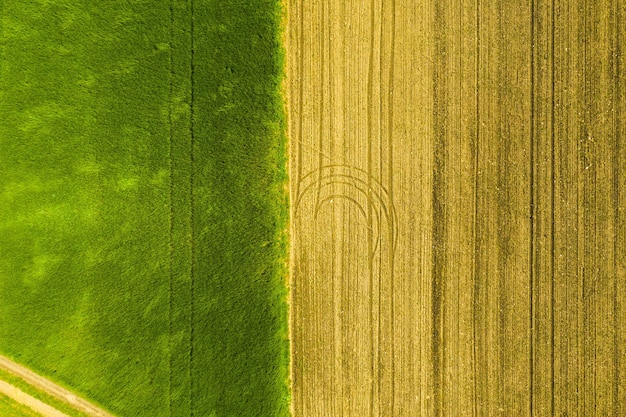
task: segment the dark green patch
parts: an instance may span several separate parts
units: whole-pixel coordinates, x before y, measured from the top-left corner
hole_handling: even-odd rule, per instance
[[[195,19],[194,85],[197,92],[194,102],[195,164],[194,176],[195,282],[193,388],[193,399],[198,411],[211,410],[218,416],[282,416],[288,414],[286,318],[285,267],[287,214],[284,187],[286,181],[283,112],[280,90],[283,60],[279,36],[280,11],[276,0],[259,0],[239,2],[197,0]]]

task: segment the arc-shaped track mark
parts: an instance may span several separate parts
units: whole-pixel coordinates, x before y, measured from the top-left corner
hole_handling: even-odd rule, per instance
[[[322,168],[322,171],[330,171],[321,177],[343,177],[352,179],[362,184],[368,193],[370,188],[381,190],[376,194],[377,198],[387,211],[391,208],[393,213],[395,213],[395,207],[389,196],[389,193],[386,187],[371,175],[361,169],[347,165],[340,165],[327,165]],[[306,188],[317,185],[308,179],[314,175],[318,175],[318,171],[311,171],[302,178],[302,182],[310,181],[311,183]],[[347,172],[335,172],[336,169],[342,169],[355,172],[361,175],[364,178],[360,178],[353,173]],[[304,189],[296,197],[296,203],[299,203],[303,195],[308,190]],[[397,223],[397,216],[394,216],[394,227]],[[370,186],[375,184],[374,188]]]
[[[326,202],[335,198],[339,198],[346,199],[356,204],[358,209],[363,215],[367,220],[368,216],[362,205],[354,198],[339,194],[334,194],[324,198],[315,209],[314,218],[317,219],[317,214],[322,205]],[[380,235],[375,235],[377,236],[376,241],[371,250],[370,257],[371,261],[374,257],[374,256],[381,246],[381,239]],[[377,229],[380,222],[380,213],[375,211],[373,215],[376,217],[376,221]],[[370,223],[368,220],[368,224],[367,229],[374,234],[375,230]],[[341,183],[344,184],[349,184],[347,183]]]
[[[321,207],[327,202],[332,200],[336,198],[339,199],[344,199],[353,202],[367,221],[368,217],[364,207],[354,198],[345,195],[339,194],[332,194],[322,199],[316,207],[314,213],[314,219],[317,220],[318,212]],[[381,239],[379,235],[377,235],[376,242],[371,251],[369,258],[372,259],[377,251],[379,250],[380,246]],[[378,225],[380,222],[380,217],[379,213],[375,213],[376,217],[376,224]],[[368,220],[368,225],[367,227],[370,232],[374,233],[374,228],[370,225]]]
[[[356,181],[352,183],[345,181],[334,180],[332,175],[321,177],[322,184],[318,191],[321,194],[322,189],[328,186],[336,184],[343,184],[352,186],[362,194],[365,196],[369,206],[374,206],[374,203],[370,200],[368,191],[365,190],[368,188],[360,188],[357,184],[367,185],[364,181],[347,175],[340,174],[336,174],[335,177],[347,178]],[[389,224],[397,224],[396,212],[393,210],[390,214],[387,206],[379,193],[373,192],[377,197],[384,214]],[[304,194],[309,191],[313,191],[314,187],[318,186],[318,182],[307,185],[303,190],[303,193],[294,205],[296,216],[298,216],[298,211],[301,200]],[[397,241],[397,233],[393,233],[391,237],[393,247],[395,248]],[[380,241],[380,233],[378,238]],[[331,180],[329,181],[323,182],[326,180]]]
[[[378,232],[376,242],[371,252],[372,256],[369,258],[372,258],[374,253],[379,249],[381,240],[380,231],[379,227],[381,220],[381,215],[379,211],[375,211],[377,230],[376,231]],[[336,184],[352,186],[355,184],[347,181],[341,181],[333,180],[325,185],[334,185]],[[329,197],[325,197],[322,201],[319,202],[314,211],[315,219],[317,219],[317,213],[322,204],[329,199]],[[358,203],[359,207],[367,220],[369,217],[369,215],[365,213],[365,209],[355,198],[350,198],[350,200],[353,200]],[[373,233],[375,232],[374,228],[373,228],[368,219],[368,230]],[[330,198],[335,197],[348,197],[340,194],[334,194]],[[369,207],[372,207],[371,201],[368,196],[367,202]],[[311,187],[318,184],[312,184],[308,186]],[[385,216],[387,217],[387,211],[385,210]]]
[[[372,188],[372,192],[376,197],[376,205],[373,200],[368,202],[374,207],[377,205],[382,208],[388,221],[388,230],[393,243],[391,250],[391,254],[397,245],[397,226],[398,222],[396,209],[387,190],[378,180],[374,178],[365,171],[361,169],[347,165],[327,165],[322,167],[322,171],[330,171],[325,175],[316,171],[312,171],[303,176],[300,183],[305,185],[297,196],[294,206],[294,212],[297,217],[302,198],[317,185],[320,191],[322,187],[328,186],[332,182],[327,179],[332,179],[337,177],[351,179],[354,183],[355,188],[366,196],[366,198],[370,195],[369,178],[375,186]],[[333,172],[335,169],[347,170],[349,172]],[[356,175],[364,176],[365,179],[360,178]],[[316,176],[315,180],[311,180],[312,176]],[[306,181],[312,182],[307,186]]]
[[[356,166],[345,164],[327,164],[322,167],[322,170],[337,169],[345,169],[356,172],[360,173],[367,177],[371,175],[367,171]],[[385,194],[388,194],[388,190],[379,180],[372,176],[371,178],[373,182],[377,185],[383,190],[384,190]],[[309,171],[308,173],[301,177],[303,181],[309,177],[317,174],[317,171]]]
[[[321,169],[310,171],[300,178],[300,191],[296,196],[292,208],[295,219],[304,215],[301,209],[304,201],[308,201],[307,207],[313,204],[315,222],[321,206],[332,199],[343,198],[353,203],[367,221],[369,232],[376,236],[374,245],[368,245],[368,261],[370,268],[377,268],[379,272],[371,271],[379,276],[379,286],[382,269],[382,259],[386,256],[393,256],[395,247],[398,241],[397,227],[398,221],[396,210],[387,190],[376,177],[357,167],[341,164],[323,165]],[[388,250],[383,252],[382,240],[386,235],[389,241]],[[378,267],[374,267],[373,261],[377,253],[381,256],[381,263]],[[374,347],[377,343],[373,341],[372,348],[376,351],[380,350],[382,346]],[[377,380],[375,368],[372,372],[372,378]],[[374,386],[379,384],[373,381]],[[377,315],[373,313],[372,319]],[[374,360],[380,364],[379,360]]]
[[[325,203],[333,200],[334,199],[344,199],[349,201],[353,203],[366,220],[367,218],[367,214],[362,204],[358,202],[355,198],[351,197],[341,194],[332,194],[327,196],[320,200],[318,204],[315,208],[314,215],[314,219],[317,219],[318,213],[321,208]]]
[[[376,201],[379,201],[381,206],[382,207],[386,217],[391,220],[388,207],[384,201],[384,194],[376,192],[372,187],[371,191],[367,186],[367,182],[346,174],[332,174],[330,175],[321,176],[322,181],[327,180],[330,181],[323,182],[321,188],[334,184],[343,184],[352,186],[356,186],[358,190],[364,194],[367,198],[368,203],[374,205],[374,201],[368,196],[371,192],[377,197]],[[320,185],[316,182],[308,185],[304,188],[302,194],[297,199],[294,206],[297,216],[297,211],[304,195],[314,187]],[[365,186],[365,188],[359,188],[358,184]],[[345,179],[345,181],[341,181],[335,178]],[[348,181],[353,179],[354,183]]]

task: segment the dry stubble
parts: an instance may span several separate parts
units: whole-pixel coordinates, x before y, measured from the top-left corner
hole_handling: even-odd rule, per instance
[[[626,275],[624,114],[623,1],[516,1],[334,0],[290,1],[287,39],[292,211],[292,327],[293,405],[296,417],[371,416],[621,416],[626,410],[626,353],[624,339]]]

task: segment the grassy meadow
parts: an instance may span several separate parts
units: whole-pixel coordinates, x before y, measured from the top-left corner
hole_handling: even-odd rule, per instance
[[[251,0],[246,2],[115,0],[104,2],[85,0],[0,1],[0,352],[121,416],[279,416],[288,415],[288,355],[285,274],[287,212],[284,123],[279,86],[282,77],[281,14],[278,0]]]

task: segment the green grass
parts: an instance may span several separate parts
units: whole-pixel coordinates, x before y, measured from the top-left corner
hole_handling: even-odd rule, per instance
[[[1,10],[0,57],[0,351],[121,416],[208,416],[283,416],[288,414],[286,301],[285,272],[287,214],[284,123],[279,87],[282,74],[279,1],[251,0],[245,2],[121,0],[94,2],[90,0],[4,0]]]

